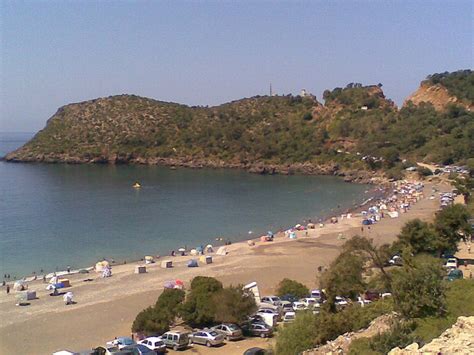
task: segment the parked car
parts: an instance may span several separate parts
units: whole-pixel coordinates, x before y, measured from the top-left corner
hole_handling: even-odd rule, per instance
[[[162,339],[165,344],[168,348],[171,348],[176,351],[179,350],[187,348],[189,344],[189,333],[187,332],[175,331],[168,331],[162,335]]]
[[[447,278],[449,281],[453,281],[459,279],[463,279],[463,274],[462,270],[458,269],[453,269],[455,270],[452,270],[448,273]]]
[[[280,297],[281,301],[287,301],[292,303],[298,301],[299,298],[291,294],[287,294]]]
[[[162,337],[148,337],[138,342],[138,343],[146,346],[152,350],[159,354],[161,353],[165,353],[166,351],[166,346],[162,339]]]
[[[458,262],[456,258],[448,258],[445,265],[444,264],[445,268],[451,268],[456,269],[458,266]]]
[[[190,343],[194,343],[198,344],[205,345],[208,347],[220,345],[224,343],[224,335],[221,334],[213,330],[202,330],[193,333],[189,335],[189,337]]]
[[[245,335],[255,336],[259,336],[263,338],[272,336],[273,332],[272,328],[267,325],[264,323],[248,323],[243,326],[242,330]]]
[[[302,302],[294,302],[293,305],[293,310],[295,311],[299,311],[308,309],[308,308],[306,304]]]
[[[308,308],[313,307],[317,304],[318,304],[317,300],[314,298],[304,298],[299,301],[302,302]]]
[[[319,302],[323,301],[325,298],[324,292],[323,291],[318,289],[314,289],[313,291],[312,289],[310,296],[315,299]]]
[[[133,354],[136,355],[150,355],[155,354],[157,353],[146,346],[142,344],[135,344],[133,345],[127,346],[123,348],[122,347],[122,351],[133,351]]]
[[[261,308],[255,313],[258,315],[262,315],[266,314],[274,316],[276,316],[279,320],[280,316],[280,312],[276,309],[265,308]]]
[[[242,354],[245,355],[265,355],[266,353],[266,351],[264,349],[256,347],[248,349]]]
[[[281,304],[281,308],[283,312],[293,311],[293,306],[292,302],[286,301],[282,301]]]
[[[120,350],[126,346],[135,345],[136,343],[134,340],[128,337],[116,337],[115,339],[106,343],[107,346],[111,347],[115,346]]]
[[[225,323],[212,327],[211,329],[216,331],[224,336],[226,340],[235,340],[242,339],[243,335],[242,331],[237,325],[229,323]]]
[[[402,257],[399,255],[395,255],[389,260],[389,264],[392,265],[399,266],[403,265]]]
[[[369,304],[373,302],[372,301],[365,299],[359,296],[357,300],[357,302],[361,307],[365,307],[364,306]]]
[[[275,306],[280,306],[281,302],[281,299],[277,296],[273,296],[274,295],[270,296],[265,296],[261,298],[261,303],[266,303],[271,304]]]
[[[286,323],[290,323],[294,321],[296,317],[296,313],[294,312],[286,312],[283,317],[283,322]]]
[[[335,299],[335,303],[336,307],[342,308],[346,307],[349,303],[345,298],[338,296],[336,296]]]
[[[374,301],[379,299],[380,297],[380,293],[376,291],[369,290],[364,293],[364,298],[367,300]]]

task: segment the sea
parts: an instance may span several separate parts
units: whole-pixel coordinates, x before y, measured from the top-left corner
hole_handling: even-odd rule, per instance
[[[217,245],[227,241],[234,242],[257,237],[270,231],[274,232],[311,220],[315,222],[361,203],[369,197],[370,185],[347,183],[336,177],[328,176],[281,175],[265,176],[229,169],[196,169],[180,168],[173,170],[167,167],[154,166],[41,164],[37,163],[7,163],[0,160],[0,278],[9,273],[11,278],[18,278],[36,273],[87,267],[104,258],[113,259],[117,262],[138,260],[146,255],[166,255],[182,246],[188,248],[210,244]],[[17,148],[33,137],[34,133],[0,133],[0,157]],[[137,190],[131,186],[138,180],[143,187]]]

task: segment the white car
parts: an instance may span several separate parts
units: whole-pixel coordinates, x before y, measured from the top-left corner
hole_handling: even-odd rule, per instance
[[[318,289],[315,289],[311,291],[311,298],[315,298],[316,300],[321,301],[323,299],[323,295],[322,291]]]
[[[142,340],[138,342],[138,343],[143,345],[156,352],[157,353],[165,353],[166,351],[166,346],[161,337],[149,337],[147,338]]]
[[[335,299],[335,305],[340,307],[344,307],[343,308],[347,306],[348,305],[348,301],[342,297],[338,296],[336,296]]]
[[[357,302],[361,307],[365,307],[364,306],[369,304],[372,303],[370,300],[367,300],[359,296]]]
[[[448,258],[446,264],[445,263],[445,268],[457,268],[458,266],[457,259],[455,258]]]
[[[300,311],[308,309],[307,305],[305,303],[301,302],[294,302],[293,305],[293,310],[296,311]]]
[[[319,306],[319,304],[316,298],[304,298],[299,301],[305,304],[307,308],[314,307],[315,307],[317,303]]]
[[[283,317],[283,322],[286,323],[290,323],[294,321],[296,316],[296,313],[294,312],[286,312]]]
[[[136,342],[132,339],[128,337],[118,337],[113,340],[106,343],[107,346],[116,346],[120,350],[125,347],[128,346],[136,344]]]
[[[274,295],[270,296],[265,296],[261,298],[261,303],[266,303],[271,304],[275,306],[280,306],[281,304],[281,299],[277,296],[273,296]]]
[[[279,314],[278,310],[267,308],[260,308],[256,313],[257,315],[268,314],[279,317],[280,316],[280,312]]]

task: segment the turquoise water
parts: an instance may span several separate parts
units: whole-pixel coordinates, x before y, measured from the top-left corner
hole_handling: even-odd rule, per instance
[[[348,184],[337,178],[325,176],[261,176],[235,170],[185,169],[172,170],[164,167],[146,166],[67,165],[19,164],[0,162],[0,274],[8,273],[19,277],[42,269],[46,271],[63,270],[68,265],[74,268],[88,265],[104,257],[125,260],[137,259],[149,254],[165,254],[182,246],[195,246],[214,242],[216,237],[225,237],[233,241],[249,238],[249,231],[253,231],[251,237],[267,231],[282,229],[308,219],[316,220],[329,214],[338,207],[349,207],[366,199],[367,185]],[[0,156],[22,144],[31,136],[31,134],[0,134]],[[143,188],[139,190],[130,187],[135,180],[141,181]]]

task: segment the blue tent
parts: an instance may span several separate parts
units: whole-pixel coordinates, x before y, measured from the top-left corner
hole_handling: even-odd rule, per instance
[[[198,267],[198,261],[196,259],[192,259],[188,261],[187,266],[190,267]]]
[[[371,225],[372,223],[372,221],[368,219],[366,219],[362,221],[362,224],[365,225]]]

